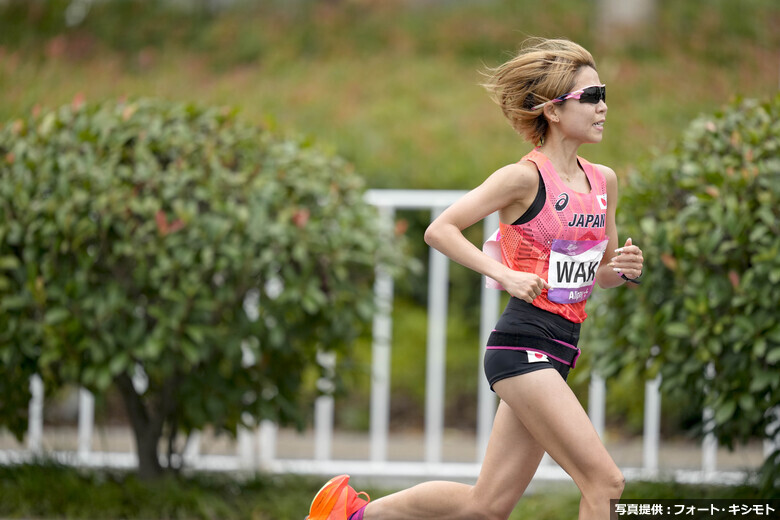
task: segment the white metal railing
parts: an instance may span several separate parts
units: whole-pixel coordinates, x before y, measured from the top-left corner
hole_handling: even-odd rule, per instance
[[[375,298],[377,309],[372,326],[372,343],[369,454],[366,460],[336,460],[332,457],[334,398],[324,395],[315,402],[313,458],[309,459],[284,459],[277,456],[278,426],[263,420],[255,431],[239,430],[235,455],[200,454],[201,436],[197,433],[190,438],[183,454],[185,464],[196,469],[219,470],[261,470],[270,472],[331,475],[341,473],[377,477],[476,479],[487,444],[497,401],[481,373],[481,361],[488,336],[499,315],[499,291],[483,288],[481,295],[480,337],[481,353],[479,366],[478,409],[473,462],[442,462],[442,444],[444,428],[446,328],[448,297],[448,258],[432,249],[430,253],[425,415],[424,461],[391,461],[388,457],[392,334],[393,280],[381,266],[376,267]],[[92,451],[92,437],[94,426],[94,397],[82,388],[79,393],[78,447],[76,452],[48,452],[44,454],[62,462],[82,466],[134,467],[137,463],[136,454]],[[432,219],[466,192],[461,191],[399,190],[368,190],[366,200],[377,207],[384,227],[392,228],[397,210],[430,210]],[[660,376],[645,384],[643,466],[622,468],[627,479],[654,478],[661,475],[659,467],[661,405]],[[0,464],[21,462],[43,454],[43,386],[39,377],[35,376],[30,381],[32,396],[30,403],[26,450],[0,450]],[[706,482],[740,483],[746,475],[742,472],[718,471],[716,465],[717,441],[709,434],[702,444],[702,466],[700,471],[677,470],[662,476],[686,482]],[[606,382],[596,374],[591,374],[588,413],[598,433],[603,437],[605,421]],[[570,478],[547,457],[534,478],[538,479],[563,480]],[[494,214],[484,220],[484,236],[489,236],[498,225],[498,217]],[[318,360],[324,366],[331,366],[336,360],[323,353]],[[776,446],[767,442],[763,451],[767,456]],[[712,410],[704,410],[704,421],[711,420]],[[775,418],[780,422],[780,411],[774,409]]]

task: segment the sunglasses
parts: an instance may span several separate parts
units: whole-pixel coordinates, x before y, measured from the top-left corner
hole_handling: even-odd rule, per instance
[[[549,101],[538,104],[531,109],[535,110],[542,107],[548,103],[553,103],[563,101],[569,99],[578,99],[582,103],[598,104],[602,100],[606,101],[606,89],[605,85],[594,85],[562,95]]]

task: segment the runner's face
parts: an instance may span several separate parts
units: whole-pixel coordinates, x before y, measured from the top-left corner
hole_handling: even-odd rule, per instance
[[[560,129],[569,137],[585,143],[597,143],[602,140],[607,109],[607,103],[601,99],[597,104],[587,103],[582,103],[574,99],[570,99],[563,103],[557,105],[556,109],[560,117]],[[594,85],[602,85],[596,70],[590,67],[582,67],[575,78],[575,83],[571,91],[576,91]]]

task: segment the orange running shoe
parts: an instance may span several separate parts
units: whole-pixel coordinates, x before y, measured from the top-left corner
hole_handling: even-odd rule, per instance
[[[370,498],[366,492],[357,493],[352,487],[348,485],[349,475],[340,475],[329,480],[319,491],[312,502],[307,520],[348,520],[350,516],[368,503]],[[360,496],[365,495],[365,499]]]

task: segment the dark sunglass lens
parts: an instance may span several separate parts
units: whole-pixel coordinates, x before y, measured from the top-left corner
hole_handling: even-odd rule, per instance
[[[583,90],[579,100],[582,103],[586,103],[597,104],[603,97],[605,100],[605,87],[593,86],[587,88]]]

